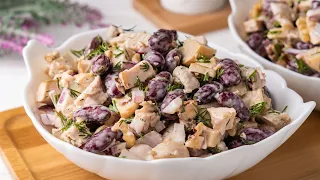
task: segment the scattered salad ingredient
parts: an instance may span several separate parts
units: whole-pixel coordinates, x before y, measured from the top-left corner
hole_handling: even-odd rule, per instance
[[[287,0],[281,1],[259,0],[250,12],[249,18],[250,19],[244,22],[244,28],[248,35],[247,42],[250,48],[254,50],[258,54],[272,62],[273,62],[293,71],[309,76],[320,77],[320,50],[320,25],[319,21],[320,11],[319,1],[313,0]]]
[[[48,74],[51,80],[40,83],[37,95],[41,120],[46,125],[52,126],[52,134],[58,138],[84,150],[93,153],[129,159],[146,160],[169,158],[204,157],[244,145],[254,144],[268,137],[283,127],[290,123],[290,118],[286,112],[287,106],[281,112],[273,109],[270,96],[265,87],[265,75],[260,69],[244,66],[231,59],[220,59],[215,56],[216,50],[208,46],[204,37],[192,38],[187,37],[184,41],[178,39],[176,31],[161,29],[151,35],[146,33],[124,31],[119,27],[112,26],[107,29],[105,40],[100,36],[95,37],[83,50],[70,50],[71,54],[61,55],[57,52],[47,54],[45,58],[48,64]]]

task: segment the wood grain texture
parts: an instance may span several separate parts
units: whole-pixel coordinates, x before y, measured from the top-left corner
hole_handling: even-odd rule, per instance
[[[56,151],[41,137],[33,126],[31,121],[25,113],[23,108],[19,108],[0,113],[0,153],[9,168],[12,175],[17,179],[26,180],[40,179],[79,180],[98,180],[103,178],[81,169],[69,161],[62,155]],[[270,180],[312,180],[320,179],[320,112],[314,111],[299,130],[286,142],[278,149],[257,165],[243,173],[235,177],[230,180],[245,180],[249,179]]]
[[[222,9],[216,12],[198,15],[185,15],[173,13],[166,10],[162,7],[159,0],[134,0],[133,3],[134,8],[138,11],[148,19],[154,23],[160,28],[174,29],[195,35],[201,34],[215,30],[227,27],[227,18],[231,11],[229,4],[228,4]]]

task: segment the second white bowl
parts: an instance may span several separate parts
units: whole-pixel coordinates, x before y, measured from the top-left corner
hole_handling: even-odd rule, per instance
[[[246,35],[243,25],[243,23],[247,18],[252,7],[258,0],[230,0],[230,4],[232,9],[232,13],[228,19],[229,28],[234,38],[239,45],[242,52],[250,56],[263,65],[265,68],[273,70],[280,74],[283,78],[284,77],[288,84],[288,86],[297,92],[302,96],[305,101],[309,101],[311,100],[317,103],[316,109],[320,111],[320,78],[306,76],[292,71],[279,65],[272,62],[262,57],[256,53],[249,47],[245,41]]]

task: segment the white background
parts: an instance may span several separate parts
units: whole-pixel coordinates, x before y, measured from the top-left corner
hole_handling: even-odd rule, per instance
[[[27,80],[27,74],[23,60],[21,56],[17,54],[5,55],[7,56],[0,57],[0,111],[4,111],[13,108],[22,106],[22,99],[23,89]],[[154,25],[132,8],[132,0],[78,0],[79,2],[88,3],[93,7],[99,8],[104,15],[104,22],[117,25],[125,24],[129,27],[136,25],[141,28],[153,27]],[[88,27],[77,28],[70,26],[50,26],[42,29],[42,31],[53,35],[56,40],[55,46],[57,46],[73,34],[88,30]],[[232,39],[231,35],[227,29],[223,29],[223,30],[207,33],[206,36],[208,40],[224,47],[234,52],[239,52],[234,40]],[[6,167],[0,158],[0,180],[8,180],[12,179]]]

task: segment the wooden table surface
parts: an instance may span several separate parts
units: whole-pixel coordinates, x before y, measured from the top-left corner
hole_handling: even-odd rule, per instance
[[[19,108],[0,113],[0,153],[9,168],[12,175],[17,179],[57,179],[62,180],[67,179],[74,180],[103,179],[96,175],[82,169],[73,164],[52,148],[38,133],[33,126],[31,121],[25,113],[23,108]],[[306,121],[288,141],[257,165],[243,173],[235,177],[230,180],[246,180],[250,179],[269,180],[315,180],[320,179],[320,112],[314,111]]]

